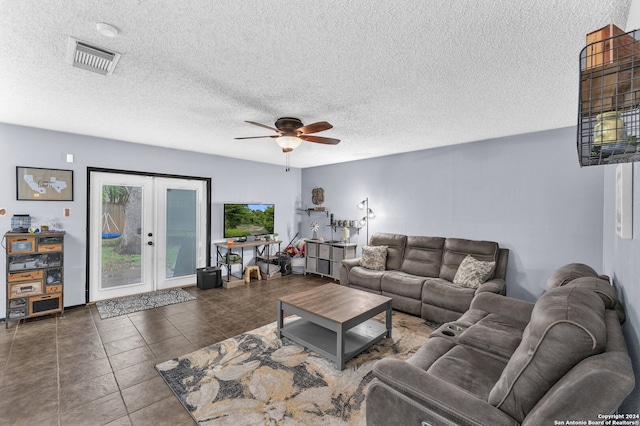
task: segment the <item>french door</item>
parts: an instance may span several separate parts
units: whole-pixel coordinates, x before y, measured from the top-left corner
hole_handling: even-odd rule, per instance
[[[196,268],[206,266],[207,246],[207,181],[197,180],[90,171],[90,219],[89,300],[90,302],[192,284],[196,283]]]

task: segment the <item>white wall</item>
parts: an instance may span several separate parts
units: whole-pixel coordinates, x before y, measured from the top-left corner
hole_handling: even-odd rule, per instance
[[[274,203],[276,211],[275,228],[281,239],[288,241],[299,229],[300,216],[295,213],[300,197],[301,174],[298,168],[285,173],[284,167],[223,157],[155,147],[118,141],[11,125],[0,123],[0,199],[0,208],[7,208],[7,214],[0,217],[0,229],[3,233],[11,229],[10,222],[13,214],[30,214],[37,227],[53,217],[57,217],[67,233],[65,239],[65,306],[73,306],[85,303],[85,293],[87,206],[87,167],[95,167],[212,178],[212,241],[221,240],[223,231],[222,204],[226,202],[257,202]],[[16,201],[16,166],[68,169],[74,170],[74,202],[47,201]],[[5,317],[6,295],[3,290],[0,294],[0,319]],[[69,164],[65,161],[67,152],[74,154],[74,162]],[[63,208],[71,209],[71,217],[62,217]],[[5,255],[0,257],[0,270],[5,271]],[[180,141],[176,141],[176,148],[180,147]],[[6,285],[4,272],[1,278]],[[216,253],[213,247],[212,256]]]

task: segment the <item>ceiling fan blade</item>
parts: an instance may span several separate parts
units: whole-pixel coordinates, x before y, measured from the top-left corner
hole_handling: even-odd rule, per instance
[[[296,129],[296,131],[301,133],[302,134],[308,134],[320,132],[326,130],[333,128],[333,126],[329,123],[325,121],[321,121],[323,122],[318,122],[307,125]]]
[[[341,141],[338,139],[336,139],[324,137],[308,135],[301,135],[298,137],[308,142],[320,143],[325,144],[335,145],[339,143]]]
[[[262,136],[244,137],[237,137],[233,139],[247,139],[264,138],[276,138],[279,136],[275,135],[270,135],[268,136]]]
[[[256,122],[250,121],[245,120],[245,122],[261,127],[272,130],[276,132],[280,132],[279,130],[273,127],[261,124]]]

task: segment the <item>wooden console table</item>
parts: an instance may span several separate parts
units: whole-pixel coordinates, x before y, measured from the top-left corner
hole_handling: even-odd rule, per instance
[[[265,278],[269,280],[269,266],[272,261],[277,259],[277,256],[270,254],[271,246],[278,245],[278,252],[280,252],[280,245],[283,241],[277,240],[269,241],[235,242],[230,247],[226,241],[216,242],[217,264],[222,267],[226,267],[226,277],[223,275],[223,285],[227,288],[238,286],[244,284],[243,276],[244,266],[244,249],[249,248],[254,251],[256,260],[262,260],[266,262],[267,266],[267,273]],[[240,249],[240,260],[236,262],[230,262],[228,254],[232,254],[234,249]],[[239,277],[234,276],[231,270],[234,265],[239,265],[241,269]]]

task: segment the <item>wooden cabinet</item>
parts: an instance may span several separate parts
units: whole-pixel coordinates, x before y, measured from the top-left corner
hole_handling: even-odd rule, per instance
[[[346,259],[355,258],[356,254],[356,244],[336,242],[323,242],[316,240],[305,240],[305,251],[306,259],[305,272],[317,274],[323,276],[327,276],[339,281],[340,275],[341,260]]]
[[[6,327],[11,320],[19,320],[63,311],[64,265],[64,232],[29,234],[9,233],[5,234],[6,246]]]

